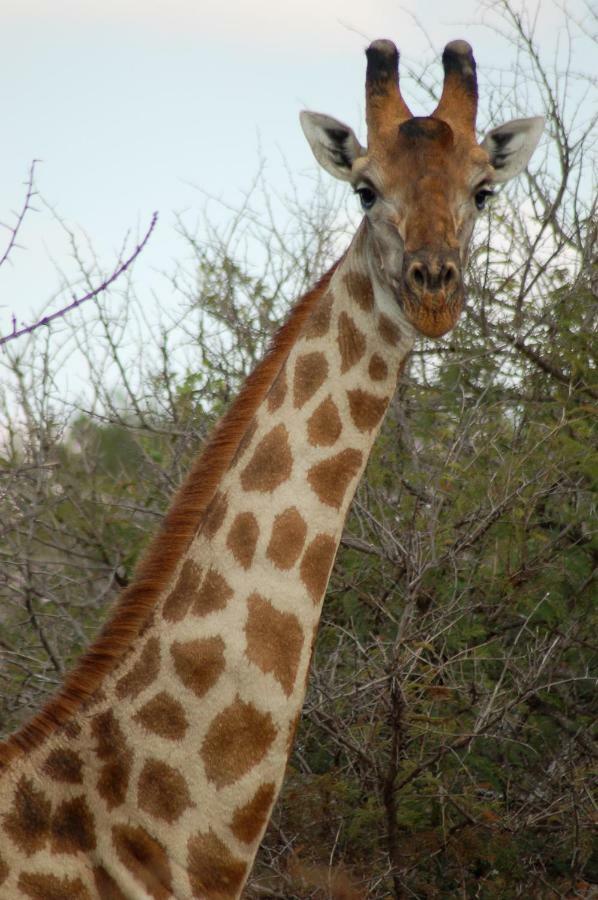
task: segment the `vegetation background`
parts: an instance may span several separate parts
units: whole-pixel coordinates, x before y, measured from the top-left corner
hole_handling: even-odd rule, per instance
[[[456,331],[439,342],[420,341],[413,354],[354,503],[328,592],[305,707],[285,785],[246,895],[258,897],[537,898],[593,896],[598,884],[598,858],[593,854],[596,693],[596,619],[592,617],[598,549],[595,508],[597,379],[595,329],[598,283],[595,76],[575,70],[575,37],[596,37],[596,13],[576,22],[563,11],[563,32],[572,52],[566,70],[542,56],[527,22],[504,2],[501,26],[513,45],[514,68],[490,74],[480,88],[491,96],[492,125],[509,117],[503,110],[547,116],[546,139],[527,176],[499,194],[478,226],[468,274],[469,304]],[[291,185],[284,203],[271,204],[260,172],[244,203],[221,228],[204,219],[193,232],[179,222],[185,249],[151,320],[136,294],[134,277],[128,270],[112,287],[47,328],[37,329],[3,347],[0,404],[0,729],[6,735],[43,703],[100,627],[202,441],[262,352],[290,305],[330,264],[347,242],[355,221],[336,192],[318,184],[311,206],[300,205]],[[91,250],[69,233],[82,278],[73,289],[83,294],[107,278]],[[64,395],[62,372],[75,352],[86,361],[86,389],[80,396]],[[439,86],[414,64],[408,75],[431,104]],[[12,238],[1,264],[15,256]],[[529,109],[529,93],[544,105]]]

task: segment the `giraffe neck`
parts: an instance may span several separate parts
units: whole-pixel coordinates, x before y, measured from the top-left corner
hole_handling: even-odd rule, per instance
[[[35,856],[36,870],[56,873],[60,853],[87,859],[80,876],[92,896],[137,896],[142,888],[152,897],[233,898],[240,894],[281,784],[304,695],[307,673],[325,589],[341,536],[347,510],[394,389],[399,366],[411,345],[414,333],[393,304],[373,291],[362,260],[363,236],[360,232],[333,275],[250,422],[195,535],[181,558],[134,646],[105,678],[91,702],[22,762],[13,766],[12,779],[18,790],[3,827],[13,851],[17,848],[27,864]],[[33,839],[25,836],[26,811],[46,804],[45,822]]]

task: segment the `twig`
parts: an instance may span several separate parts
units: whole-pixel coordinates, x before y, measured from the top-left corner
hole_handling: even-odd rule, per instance
[[[10,238],[6,249],[0,260],[0,267],[5,263],[16,243],[17,237],[23,221],[27,212],[31,209],[30,202],[36,192],[33,188],[35,167],[38,160],[34,159],[31,164],[28,179],[26,183],[26,194],[22,209],[18,215],[16,223],[13,227],[7,226],[10,231]],[[15,321],[13,315],[13,322]]]
[[[29,334],[41,327],[49,324],[53,321],[62,317],[85,302],[96,297],[117,280],[130,266],[139,255],[147,243],[157,223],[158,213],[154,212],[150,225],[143,239],[137,246],[129,258],[123,263],[106,279],[96,288],[79,298],[74,298],[70,304],[62,309],[44,317],[33,324],[17,330],[16,325],[16,319],[13,314],[13,329],[10,334],[0,337],[0,347],[25,334]]]

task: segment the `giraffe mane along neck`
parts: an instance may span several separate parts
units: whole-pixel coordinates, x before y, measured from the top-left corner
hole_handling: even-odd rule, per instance
[[[70,717],[85,704],[118,662],[131,647],[172,577],[178,561],[185,552],[201,524],[223,474],[227,469],[249,423],[276,377],[298,335],[319,299],[325,292],[341,258],[329,269],[312,290],[308,291],[293,308],[288,318],[276,334],[266,355],[246,380],[238,396],[215,428],[210,439],[182,485],[159,530],[138,565],[133,582],[123,590],[116,608],[97,639],[79,660],[59,691],[32,719],[0,745],[0,770],[20,753],[31,751],[67,722]]]

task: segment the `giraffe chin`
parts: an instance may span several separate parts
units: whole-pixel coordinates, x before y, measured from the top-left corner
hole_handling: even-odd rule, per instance
[[[463,296],[453,294],[448,300],[443,292],[432,294],[425,293],[421,300],[415,301],[412,297],[404,296],[402,304],[403,311],[410,322],[423,336],[431,338],[438,338],[443,336],[456,325],[463,306]]]

